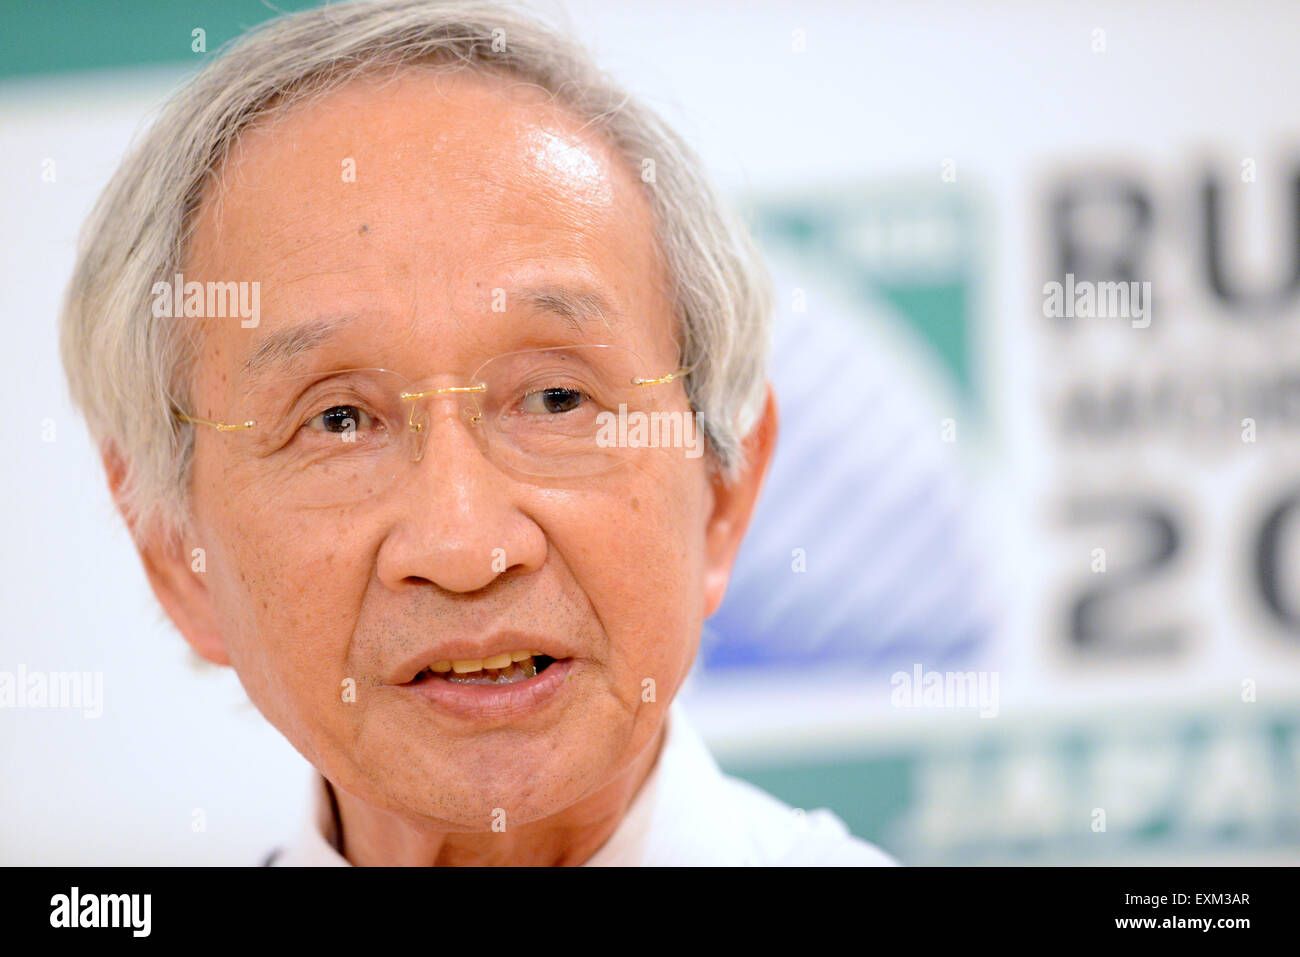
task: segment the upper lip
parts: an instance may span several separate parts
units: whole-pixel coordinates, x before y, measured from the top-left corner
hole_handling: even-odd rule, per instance
[[[448,661],[480,660],[506,652],[527,651],[559,660],[574,657],[574,652],[564,643],[552,638],[521,632],[499,632],[487,638],[440,642],[412,655],[396,667],[388,679],[390,684],[405,684],[415,679],[419,673],[437,662]]]

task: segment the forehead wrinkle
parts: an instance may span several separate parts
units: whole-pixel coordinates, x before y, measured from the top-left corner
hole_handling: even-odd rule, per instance
[[[350,227],[328,234],[316,235],[290,249],[284,251],[279,254],[278,259],[281,264],[285,263],[305,254],[315,252],[320,246],[335,244],[342,240],[350,238],[352,231]]]
[[[302,281],[325,276],[343,275],[362,270],[380,268],[375,265],[363,264],[347,268],[328,268],[313,272],[300,273],[289,279],[275,280],[275,285],[280,289],[287,288]]]
[[[245,361],[243,367],[246,376],[258,376],[271,368],[290,364],[306,353],[320,347],[352,320],[352,316],[336,316],[299,324],[272,332],[259,343]],[[530,307],[560,318],[576,332],[583,333],[592,323],[600,323],[607,329],[613,329],[613,309],[608,300],[599,292],[558,286],[540,286],[517,291],[516,296]]]

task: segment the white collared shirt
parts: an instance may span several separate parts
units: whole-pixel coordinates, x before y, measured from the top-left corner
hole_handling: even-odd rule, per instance
[[[828,809],[798,812],[750,783],[724,775],[676,702],[670,708],[661,755],[613,834],[583,866],[872,866],[898,863],[880,849],[851,835],[841,820]],[[272,857],[272,866],[351,866],[336,848],[333,814],[323,778],[316,776],[312,808],[296,841]]]

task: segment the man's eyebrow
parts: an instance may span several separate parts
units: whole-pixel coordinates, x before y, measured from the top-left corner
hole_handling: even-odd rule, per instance
[[[256,376],[271,367],[290,364],[301,355],[322,345],[342,327],[350,322],[352,318],[345,316],[338,316],[279,329],[265,337],[253,351],[244,363],[244,370],[247,375]]]
[[[513,294],[516,300],[536,311],[549,312],[565,320],[577,331],[581,332],[589,324],[598,322],[611,329],[617,311],[603,294],[592,288],[547,284],[515,290]]]

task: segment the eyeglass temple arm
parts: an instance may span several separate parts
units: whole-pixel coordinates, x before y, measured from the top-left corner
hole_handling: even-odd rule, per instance
[[[252,420],[235,424],[206,420],[178,411],[177,416],[184,421],[210,427],[219,432],[224,432],[250,429],[255,427],[256,422]]]
[[[639,386],[665,384],[673,381],[679,377],[687,374],[689,370],[683,369],[677,369],[677,370],[655,378],[647,378],[635,377],[632,381],[634,386]]]

